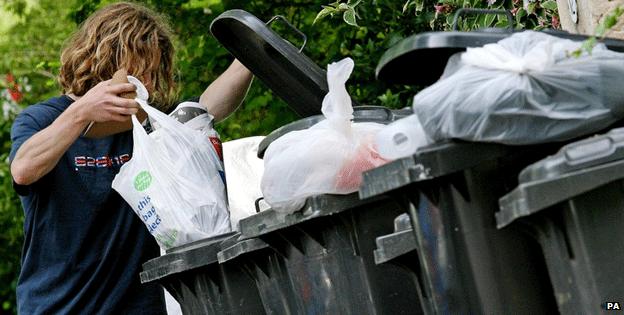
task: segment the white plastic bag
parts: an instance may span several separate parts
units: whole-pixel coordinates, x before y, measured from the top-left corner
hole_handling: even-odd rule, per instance
[[[226,184],[224,167],[223,146],[218,133],[214,128],[214,117],[207,112],[206,108],[197,102],[186,101],[179,104],[169,115],[178,121],[189,127],[202,133],[203,136],[209,139],[220,163],[216,164],[219,173],[224,183]]]
[[[386,126],[376,135],[375,140],[376,146],[379,153],[382,157],[389,160],[393,160],[409,156],[415,153],[417,149],[431,143],[422,127],[421,123],[416,115],[410,115],[410,116],[400,119]]]
[[[159,124],[159,128],[148,135],[136,118],[132,115],[134,144],[132,160],[122,166],[111,185],[130,205],[143,222],[162,248],[166,249],[197,240],[231,231],[224,184],[218,172],[219,161],[209,140],[198,131],[192,129],[150,106],[143,99],[135,99],[151,119]]]
[[[352,123],[353,111],[351,99],[345,87],[346,82],[353,69],[354,63],[349,57],[339,62],[328,65],[327,73],[329,92],[323,100],[322,111],[326,119],[306,130],[293,131],[279,138],[269,145],[264,156],[265,169],[261,183],[261,189],[265,199],[272,208],[281,212],[292,212],[301,208],[309,196],[321,194],[345,194],[357,191],[360,184],[362,172],[388,162],[379,156],[374,147],[374,136],[384,125],[375,123]]]
[[[425,131],[434,141],[451,138],[522,145],[566,140],[598,131],[624,117],[624,90],[621,86],[621,79],[624,75],[624,54],[610,51],[602,44],[598,44],[590,55],[586,53],[579,57],[570,56],[571,52],[579,48],[581,43],[533,31],[525,31],[513,35],[494,44],[489,44],[479,48],[469,48],[465,53],[454,55],[449,61],[441,80],[417,94],[414,98],[413,107]]]
[[[230,213],[230,218],[233,229],[238,230],[238,222],[242,219],[256,213],[255,201],[262,196],[260,187],[260,183],[264,169],[263,160],[257,157],[259,143],[266,137],[260,136],[255,136],[228,141],[223,143],[225,168],[227,173],[227,181],[228,201]],[[259,202],[260,211],[266,210],[267,206],[265,202]]]

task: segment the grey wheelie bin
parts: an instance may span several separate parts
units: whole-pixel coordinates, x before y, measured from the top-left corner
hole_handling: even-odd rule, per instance
[[[239,222],[243,240],[219,252],[220,261],[242,266],[255,281],[267,313],[284,314],[413,314],[421,311],[412,281],[405,281],[409,275],[396,266],[375,266],[373,255],[375,237],[392,232],[392,220],[403,211],[387,197],[360,203],[356,193],[348,196],[319,196],[309,199],[303,209],[291,215],[281,216],[269,209]],[[307,117],[320,113],[321,103],[327,92],[326,73],[291,44],[282,38],[254,16],[241,10],[233,10],[224,13],[213,21],[211,28],[213,35],[239,60],[244,64],[266,85],[278,95],[296,112],[305,118],[273,131],[260,145],[260,157],[271,142],[288,132],[308,128],[323,118],[319,116]],[[411,110],[395,111],[373,106],[354,106],[354,121],[387,123],[411,114]]]
[[[184,314],[259,314],[266,314],[253,279],[237,266],[230,264],[218,264],[217,253],[221,250],[221,246],[227,246],[237,241],[239,234],[229,233],[222,235],[202,240],[168,250],[165,255],[153,259],[143,264],[143,270],[140,275],[142,283],[151,282],[157,282],[167,289],[178,302]]]
[[[614,129],[608,133],[564,146],[559,152],[524,169],[519,176],[519,186],[500,200],[500,210],[496,215],[498,226],[503,231],[515,227],[525,229],[540,242],[560,312],[564,314],[606,314],[614,310],[622,310],[624,301],[624,277],[622,273],[624,260],[624,129]]]

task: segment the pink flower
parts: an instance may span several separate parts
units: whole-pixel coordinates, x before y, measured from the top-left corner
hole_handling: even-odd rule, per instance
[[[560,22],[557,16],[553,15],[551,18],[551,20],[552,28],[556,29],[560,28]]]
[[[436,4],[438,5],[434,5],[436,15],[437,14],[444,13],[448,13],[452,10],[451,9],[450,5],[446,4]]]

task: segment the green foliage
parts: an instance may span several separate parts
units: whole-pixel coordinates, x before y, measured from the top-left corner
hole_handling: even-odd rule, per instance
[[[0,37],[0,76],[0,103],[4,112],[0,120],[0,175],[0,241],[0,258],[0,284],[0,313],[16,313],[15,291],[19,269],[21,248],[23,241],[23,214],[19,200],[13,190],[8,161],[11,143],[10,138],[10,128],[15,114],[21,107],[58,94],[58,88],[55,77],[58,73],[60,50],[63,41],[76,25],[66,18],[70,7],[54,0],[42,0],[35,6],[28,6],[27,1],[11,0],[3,2],[5,8],[19,17],[16,24],[12,26],[4,36]],[[17,103],[6,94],[11,85],[4,76],[8,73],[12,73],[24,97]]]
[[[619,19],[624,13],[624,7],[618,6],[606,16],[600,24],[596,28],[594,35],[587,39],[580,48],[569,54],[575,57],[579,57],[585,52],[591,54],[598,41],[604,39],[610,30],[612,30],[615,25]]]
[[[340,3],[340,1],[337,1],[326,6],[323,6],[323,8],[317,15],[313,23],[314,24],[317,20],[321,19],[326,16],[331,16],[342,13],[343,18],[344,22],[350,25],[354,26],[358,26],[356,20],[357,16],[356,7],[363,1],[359,0],[355,2]]]
[[[23,241],[22,233],[23,215],[17,196],[13,193],[12,182],[7,161],[11,143],[8,132],[5,132],[10,129],[11,119],[2,119],[0,122],[0,133],[2,148],[0,156],[0,184],[2,188],[0,192],[0,231],[0,243],[4,245],[0,249],[0,281],[3,285],[0,288],[0,313],[16,313],[15,296],[15,290],[17,283],[17,274],[19,270],[21,245]]]

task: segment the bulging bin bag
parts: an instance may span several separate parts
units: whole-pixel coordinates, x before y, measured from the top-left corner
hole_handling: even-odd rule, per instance
[[[479,48],[470,48],[464,53],[454,55],[449,61],[442,77],[438,82],[414,96],[413,108],[428,136],[435,141],[449,138],[522,145],[566,140],[601,130],[624,116],[624,89],[621,84],[624,73],[624,54],[611,51],[602,44],[596,45],[591,54],[583,53],[579,58],[569,55],[583,44],[533,31],[525,31],[513,35],[494,44],[489,44]]]
[[[132,160],[123,165],[113,181],[112,186],[130,205],[143,222],[162,248],[166,249],[197,240],[231,231],[225,186],[218,172],[220,161],[209,139],[199,131],[186,126],[149,105],[143,99],[136,99],[151,120],[157,122],[158,128],[148,135],[136,118],[132,115],[134,144]]]
[[[379,156],[374,146],[374,136],[384,125],[376,123],[352,123],[353,111],[351,99],[346,89],[345,84],[354,67],[353,59],[347,58],[339,62],[328,65],[327,75],[329,91],[322,102],[322,112],[326,119],[305,130],[292,131],[279,138],[269,145],[264,156],[264,172],[261,182],[261,190],[266,201],[274,210],[282,212],[292,212],[302,208],[307,197],[320,194],[347,194],[357,191],[361,182],[361,172],[383,165],[387,161]]]

